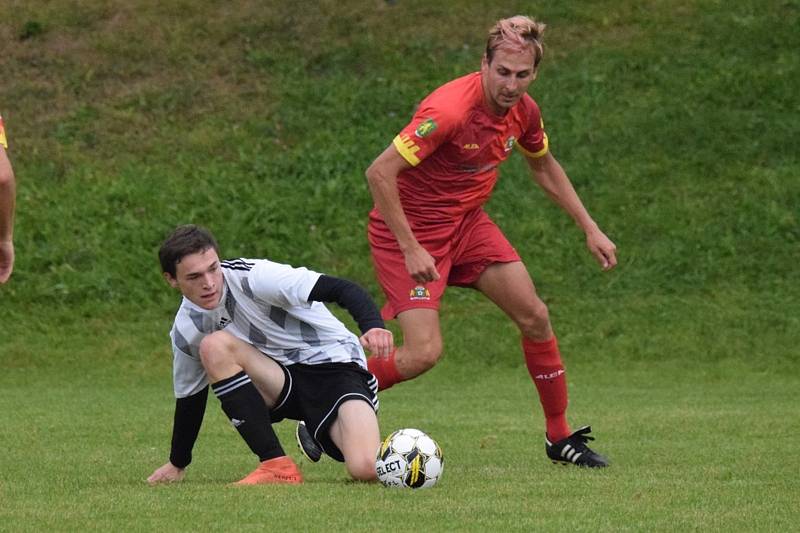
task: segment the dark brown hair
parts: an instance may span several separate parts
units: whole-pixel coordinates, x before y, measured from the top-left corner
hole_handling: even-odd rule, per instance
[[[177,226],[165,240],[161,246],[158,253],[162,272],[169,273],[172,277],[176,277],[176,265],[186,256],[195,253],[199,253],[212,248],[219,254],[219,247],[213,235],[207,229],[191,224]]]

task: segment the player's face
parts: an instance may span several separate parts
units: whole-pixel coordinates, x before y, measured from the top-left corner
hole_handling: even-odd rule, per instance
[[[484,95],[487,104],[497,115],[503,115],[520,100],[526,92],[529,85],[536,78],[536,72],[534,68],[534,51],[529,47],[523,50],[503,48],[496,49],[491,62],[489,63],[484,55],[481,70]]]
[[[204,251],[184,256],[176,266],[176,274],[174,278],[168,273],[164,273],[165,279],[175,288],[179,289],[183,295],[195,304],[204,309],[213,309],[219,304],[222,292],[223,282],[223,277],[217,252],[212,247]]]

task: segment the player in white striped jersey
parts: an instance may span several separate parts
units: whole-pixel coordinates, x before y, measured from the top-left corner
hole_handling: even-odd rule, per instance
[[[176,403],[170,460],[148,478],[149,483],[170,482],[182,479],[202,422],[209,385],[219,400],[225,414],[261,462],[257,469],[237,484],[302,483],[302,475],[293,460],[285,454],[271,424],[286,418],[302,421],[321,449],[331,457],[344,463],[351,476],[359,480],[375,480],[374,457],[379,444],[377,382],[367,370],[363,347],[376,354],[388,354],[393,348],[392,334],[385,327],[375,304],[364,290],[351,282],[262,259],[219,260],[217,243],[208,231],[192,224],[176,228],[160,248],[159,256],[166,281],[184,295],[171,332],[173,352],[173,378]],[[356,338],[321,302],[337,302],[355,318],[362,335]]]

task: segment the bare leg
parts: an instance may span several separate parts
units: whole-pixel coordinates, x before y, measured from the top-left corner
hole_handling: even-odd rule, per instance
[[[400,382],[411,379],[433,367],[440,357],[442,350],[442,341],[440,332],[438,311],[431,309],[412,309],[398,314],[398,319],[403,332],[404,344],[398,348],[387,357],[377,356],[370,357],[367,361],[369,371],[377,378],[379,385],[379,390],[385,390]]]
[[[493,264],[486,269],[475,284],[476,288],[482,292],[508,315],[517,325],[524,337],[538,341],[545,341],[553,337],[553,331],[550,323],[548,309],[536,292],[533,282],[523,263],[519,262]]]
[[[433,367],[440,358],[443,346],[440,328],[438,311],[431,309],[412,309],[398,314],[398,319],[403,335],[403,345],[398,348],[396,354],[397,369],[405,379],[410,379],[419,375]]]
[[[377,417],[371,405],[364,401],[355,399],[346,401],[339,407],[336,419],[330,429],[330,437],[336,445],[343,453],[347,470],[354,479],[362,481],[372,481],[376,479],[375,463],[377,451],[380,444],[380,437]]]
[[[566,416],[568,401],[567,385],[560,353],[552,328],[547,307],[537,295],[532,281],[524,265],[520,262],[494,264],[487,268],[476,283],[476,287],[500,307],[517,325],[522,334],[522,345],[527,368],[536,388],[545,414],[547,436],[557,441],[567,437],[571,432]]]
[[[200,352],[203,365],[212,383],[228,378],[242,371],[248,375],[264,399],[268,407],[273,407],[283,387],[285,379],[283,371],[277,363],[260,352],[253,346],[224,331],[219,331],[205,337],[200,344]]]
[[[200,355],[215,394],[220,401],[221,407],[242,438],[261,462],[258,468],[237,483],[241,485],[266,484],[302,484],[302,475],[293,460],[286,455],[272,427],[269,408],[275,405],[285,380],[284,372],[277,363],[262,354],[251,345],[223,331],[218,331],[204,338],[200,345]]]

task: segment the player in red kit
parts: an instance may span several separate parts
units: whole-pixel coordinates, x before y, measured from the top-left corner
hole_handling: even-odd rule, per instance
[[[388,301],[383,310],[384,318],[398,318],[405,342],[389,356],[368,358],[368,366],[383,390],[417,376],[434,366],[443,351],[438,313],[439,301],[447,285],[472,287],[484,293],[516,323],[522,335],[522,350],[546,416],[546,454],[554,461],[590,467],[607,467],[607,460],[587,447],[589,426],[573,431],[566,420],[567,386],[561,356],[548,314],[519,255],[483,209],[497,181],[498,167],[514,149],[522,153],[531,168],[535,182],[585,231],[587,247],[605,271],[616,266],[616,247],[589,215],[560,164],[551,154],[539,108],[526,91],[536,76],[543,52],[541,42],[544,25],[522,15],[498,21],[490,32],[480,70],[442,85],[422,101],[411,121],[365,172],[376,207],[370,213],[368,233],[375,270]]]
[[[14,173],[6,151],[8,146],[2,118],[0,115],[0,284],[6,283],[12,274],[15,257],[14,253],[13,236],[16,194],[16,183]]]

